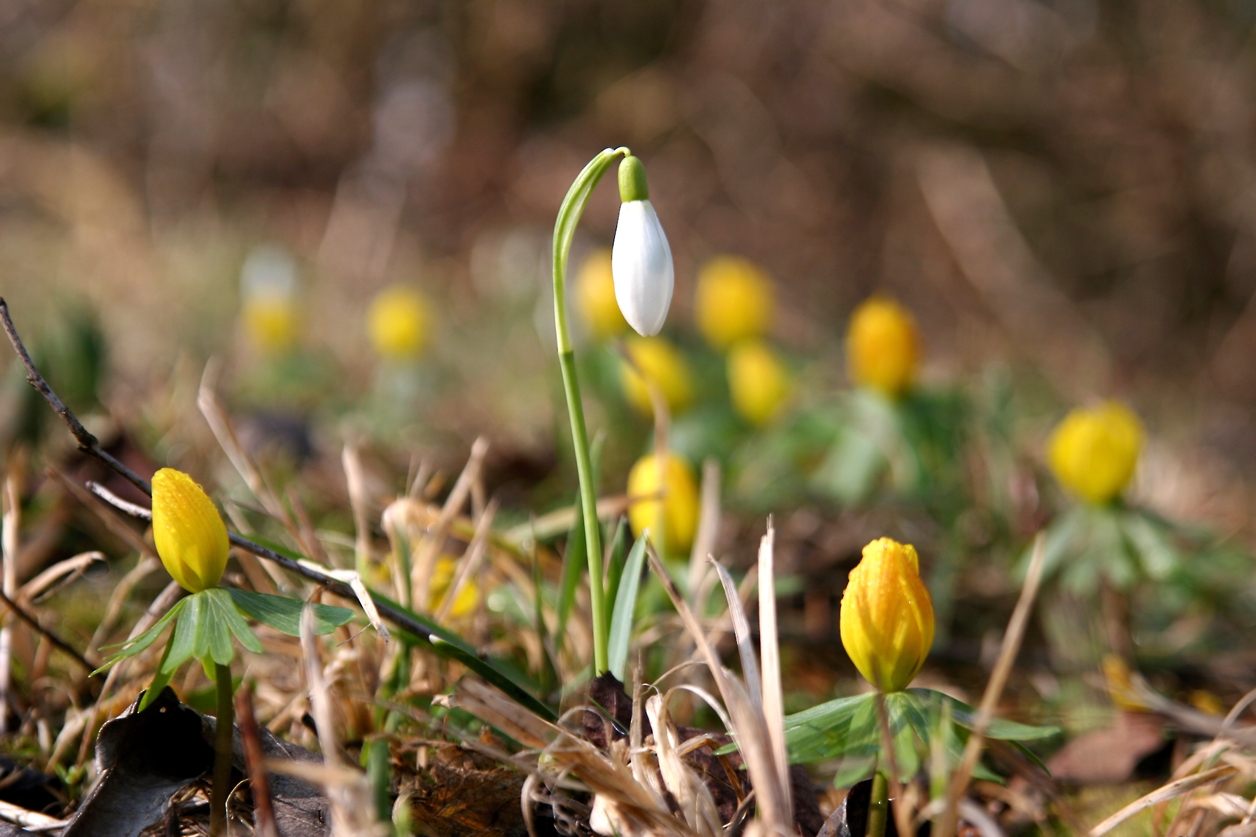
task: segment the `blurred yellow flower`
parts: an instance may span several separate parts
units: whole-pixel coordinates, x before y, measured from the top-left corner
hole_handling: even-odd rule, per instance
[[[265,243],[255,247],[250,251],[241,268],[240,287],[242,302],[242,318],[247,337],[264,353],[277,354],[290,349],[296,341],[299,325],[298,288],[298,266],[287,250],[277,244]]]
[[[435,613],[443,606],[445,597],[454,578],[458,560],[451,556],[442,556],[437,561],[433,569],[429,582],[430,611]],[[449,618],[459,619],[473,612],[478,602],[478,589],[473,580],[468,579],[459,591],[449,611]]]
[[[695,303],[696,325],[707,341],[716,348],[725,349],[741,339],[765,335],[771,324],[775,305],[771,280],[762,269],[747,259],[728,255],[711,258],[698,273]]]
[[[216,585],[224,572],[228,556],[229,544],[227,531],[217,509],[201,487],[187,473],[164,467],[154,475],[152,482],[152,522],[155,545],[162,562],[172,578],[188,591],[197,592]]]
[[[644,337],[633,335],[625,341],[625,349],[636,368],[625,361],[621,367],[621,382],[626,397],[630,404],[644,415],[652,415],[652,405],[645,381],[650,381],[659,389],[671,412],[676,413],[683,411],[689,404],[693,396],[690,371],[684,357],[669,341],[661,337]]]
[[[739,341],[732,347],[727,358],[727,371],[731,402],[736,412],[753,425],[763,426],[777,416],[785,405],[793,389],[792,376],[773,348],[760,338]]]
[[[892,398],[897,398],[907,390],[914,380],[919,362],[920,347],[916,324],[912,315],[894,301],[880,297],[873,297],[862,303],[852,314],[846,338],[847,363],[850,377],[857,384],[875,389]]]
[[[367,317],[369,335],[376,353],[389,360],[400,361],[415,358],[425,349],[429,338],[429,318],[428,305],[424,297],[414,289],[401,285],[394,285],[386,288],[376,295],[369,306]]]
[[[1053,432],[1048,444],[1048,463],[1057,480],[1069,491],[1091,504],[1104,504],[1119,496],[1133,476],[1144,440],[1144,429],[1136,414],[1119,402],[1109,401],[1090,409],[1078,408],[1070,412]]]
[[[594,339],[600,341],[616,337],[629,328],[616,300],[614,283],[611,265],[611,250],[599,249],[585,260],[577,277],[575,290],[577,303],[584,321]]]
[[[860,673],[881,692],[888,693],[905,689],[923,665],[933,642],[935,623],[930,595],[919,575],[919,562],[915,548],[882,537],[863,548],[862,560],[851,572],[842,600],[840,614],[840,633],[844,647]]]
[[[1109,694],[1115,706],[1124,712],[1151,712],[1151,708],[1139,694],[1134,685],[1132,669],[1122,657],[1114,653],[1108,653],[1102,658],[1101,667]]]
[[[639,537],[648,527],[655,543],[665,555],[678,555],[687,552],[692,545],[697,529],[699,510],[698,488],[692,471],[686,462],[675,454],[668,453],[661,468],[656,454],[652,453],[640,458],[630,471],[627,492],[630,498],[629,519],[633,532]]]
[[[296,340],[298,321],[298,314],[293,300],[284,297],[259,295],[245,300],[242,315],[246,332],[251,342],[267,354],[279,354],[291,348]]]

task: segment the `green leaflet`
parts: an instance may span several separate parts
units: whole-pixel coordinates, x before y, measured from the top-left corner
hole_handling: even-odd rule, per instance
[[[179,601],[149,629],[137,637],[128,640],[117,646],[106,647],[118,647],[119,651],[93,674],[103,671],[123,659],[140,653],[148,648],[159,638],[171,621],[177,617],[189,600],[185,598]]]
[[[868,776],[875,767],[881,747],[881,735],[877,713],[875,692],[831,701],[785,718],[786,740],[792,762],[841,760],[834,781],[837,786],[846,786]],[[943,748],[951,765],[958,762],[975,721],[976,710],[969,705],[930,689],[910,689],[885,696],[886,711],[900,779],[905,781],[917,773],[935,744]],[[1058,728],[1033,726],[993,718],[986,731],[987,738],[1017,742],[1044,738],[1058,733]],[[979,764],[975,772],[978,777],[998,781],[998,777]],[[951,724],[941,724],[945,706],[950,708]],[[941,728],[945,741],[933,741]]]
[[[262,623],[291,636],[300,636],[300,620],[304,602],[291,598],[242,590],[237,588],[226,588],[237,610]],[[356,613],[351,609],[314,603],[313,608],[315,634],[324,635],[351,621]]]

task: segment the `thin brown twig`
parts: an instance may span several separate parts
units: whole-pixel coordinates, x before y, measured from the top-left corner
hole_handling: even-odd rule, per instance
[[[0,323],[27,371],[27,380],[44,398],[66,424],[78,443],[81,451],[99,460],[128,480],[145,493],[151,495],[151,484],[103,449],[98,439],[86,429],[73,413],[57,396],[40,373],[18,334],[12,321],[6,301],[0,296]]]
[[[93,673],[97,667],[90,662],[79,652],[60,638],[51,630],[42,625],[37,618],[0,590],[0,602],[9,608],[19,618],[48,640],[55,647],[67,655],[87,671],[92,679],[102,680],[101,676]]]
[[[45,399],[66,424],[79,443],[80,450],[104,463],[148,495],[152,494],[151,484],[101,448],[100,443],[54,393],[34,364],[14,326],[5,300],[0,297],[0,323],[28,372],[27,380]],[[357,596],[349,585],[322,571],[255,542],[235,532],[228,532],[231,544],[276,564],[293,573],[323,586],[330,592],[345,599],[354,600]],[[427,639],[432,632],[433,627],[371,595],[380,615],[399,627],[421,639]],[[145,518],[145,510],[128,503],[121,510],[139,512],[138,517]],[[63,644],[57,646],[71,654],[72,650]],[[113,501],[97,492],[107,502]],[[44,629],[36,628],[50,637]],[[93,667],[84,663],[90,671]]]
[[[251,687],[245,682],[236,695],[236,716],[241,735],[246,766],[254,808],[254,827],[259,837],[277,837],[276,822],[266,769],[260,731],[254,712]]]

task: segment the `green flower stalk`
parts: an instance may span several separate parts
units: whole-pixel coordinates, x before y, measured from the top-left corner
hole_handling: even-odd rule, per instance
[[[623,158],[619,172],[621,212],[612,255],[612,269],[616,299],[627,320],[638,332],[654,334],[661,328],[671,299],[673,276],[671,252],[650,201],[643,165],[625,147],[604,150],[590,161],[573,182],[557,214],[553,242],[553,282],[557,347],[571,425],[580,490],[588,565],[593,628],[595,674],[608,670],[609,621],[602,571],[602,547],[588,438],[568,319],[565,287],[566,269],[574,233],[593,189],[616,159]]]

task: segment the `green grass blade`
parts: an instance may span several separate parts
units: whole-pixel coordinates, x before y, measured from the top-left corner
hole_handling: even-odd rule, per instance
[[[608,670],[622,681],[628,654],[634,622],[633,618],[646,555],[647,538],[644,534],[633,546],[624,565],[611,616],[608,646]]]

